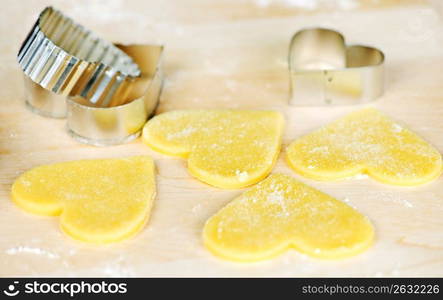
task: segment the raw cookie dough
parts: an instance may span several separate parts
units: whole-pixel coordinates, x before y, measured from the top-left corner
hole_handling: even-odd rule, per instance
[[[442,159],[440,153],[428,143],[412,132],[395,123],[390,119],[375,109],[367,108],[350,114],[322,128],[296,140],[287,149],[287,159],[289,164],[295,171],[304,176],[319,180],[336,180],[356,175],[360,173],[366,173],[375,179],[388,184],[410,186],[424,184],[438,177],[442,170]]]
[[[215,254],[226,259],[238,261],[255,261],[269,258],[277,255],[289,248],[294,248],[301,252],[314,257],[329,259],[343,258],[357,254],[368,248],[372,243],[374,236],[374,230],[369,220],[350,206],[296,180],[289,176],[281,174],[272,174],[265,180],[239,196],[208,220],[204,226],[203,237],[205,246]]]
[[[188,158],[188,169],[193,176],[206,183],[221,188],[241,188],[258,182],[269,174],[278,156],[280,148],[284,122],[283,116],[279,112],[267,111],[225,110],[180,110],[164,113],[153,118],[145,126],[143,132],[143,141],[153,149],[165,154],[181,157]]]
[[[118,241],[133,235],[140,230],[148,220],[155,195],[155,185],[154,162],[149,156],[135,156],[130,158],[74,161],[41,166],[31,169],[20,176],[14,183],[12,187],[12,199],[19,206],[30,213],[49,216],[60,216],[61,229],[70,236],[78,240],[93,243],[105,243]]]

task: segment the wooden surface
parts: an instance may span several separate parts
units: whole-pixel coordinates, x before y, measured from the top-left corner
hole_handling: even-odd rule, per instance
[[[337,183],[318,182],[302,178],[291,171],[284,161],[284,150],[274,171],[287,173],[356,207],[374,222],[377,236],[374,246],[363,254],[346,260],[324,261],[309,258],[291,250],[277,258],[259,263],[242,264],[223,261],[213,256],[202,246],[201,233],[202,227],[207,218],[243,191],[215,189],[188,176],[185,161],[157,154],[137,140],[127,145],[103,148],[82,145],[67,137],[64,120],[47,119],[33,114],[24,107],[21,72],[16,63],[17,50],[40,10],[49,3],[112,41],[128,43],[164,43],[166,47],[165,68],[167,78],[159,112],[182,108],[241,108],[274,109],[283,112],[286,118],[284,147],[294,139],[334,119],[361,107],[298,108],[286,106],[288,98],[287,51],[290,36],[302,27],[325,26],[343,31],[350,43],[365,43],[381,48],[386,53],[386,93],[373,105],[418,133],[443,152],[443,27],[439,14],[439,5],[435,7],[425,1],[355,1],[247,0],[209,1],[200,0],[178,1],[25,1],[3,0],[0,24],[0,236],[0,276],[443,276],[443,178],[419,188],[402,188],[383,185],[362,176]],[[77,159],[128,156],[138,154],[153,155],[158,168],[158,195],[150,222],[142,232],[133,239],[112,246],[94,247],[72,241],[59,230],[57,217],[39,217],[27,214],[11,203],[9,193],[12,182],[22,172],[38,165]]]

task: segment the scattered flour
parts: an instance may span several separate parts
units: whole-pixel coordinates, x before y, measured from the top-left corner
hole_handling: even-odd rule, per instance
[[[358,174],[356,175],[351,177],[351,179],[361,180],[366,179],[367,179],[370,177],[366,174]]]
[[[414,206],[411,202],[401,197],[401,196],[391,192],[382,192],[378,194],[377,195],[377,199],[379,199],[386,202],[390,202],[392,203],[399,204],[407,208],[413,208]]]
[[[270,5],[271,4],[271,0],[257,0],[256,3],[258,6],[262,7],[266,7]]]
[[[187,127],[180,131],[175,133],[171,133],[167,134],[167,139],[169,140],[173,140],[173,139],[186,137],[195,132],[196,130],[196,129],[191,127]]]
[[[133,271],[129,269],[126,269],[121,266],[117,265],[108,265],[103,268],[103,272],[106,276],[113,277],[134,277],[135,275]]]
[[[393,126],[392,131],[397,133],[402,131],[403,130],[402,126],[401,126],[397,124],[393,124]]]
[[[110,263],[105,265],[101,270],[105,275],[105,276],[112,277],[134,277],[135,273],[134,269],[125,265],[128,265],[123,255],[118,255],[120,256],[116,257],[114,261]]]
[[[220,240],[222,238],[223,230],[224,232],[223,227],[224,222],[222,221],[221,221],[218,226],[217,231],[217,235]]]
[[[244,171],[236,170],[235,173],[237,177],[240,182],[244,182],[248,179],[249,175],[248,172]]]
[[[351,10],[357,8],[359,5],[357,1],[353,0],[338,0],[337,3],[337,4],[340,9],[347,10]]]
[[[357,0],[332,0],[334,1],[328,0],[256,0],[256,4],[261,7],[267,7],[274,3],[289,6],[296,7],[302,9],[311,10],[315,10],[323,7],[330,8],[334,8],[342,10],[352,10],[358,8],[359,4]]]
[[[16,247],[10,248],[6,250],[6,254],[11,255],[16,255],[25,253],[26,254],[32,254],[40,256],[44,256],[50,259],[55,259],[59,258],[59,255],[42,249],[40,248],[23,246],[20,246]]]
[[[27,187],[29,187],[33,184],[29,181],[24,179],[20,181],[21,184]]]
[[[200,204],[198,204],[191,208],[192,213],[197,213],[202,209],[202,205]]]
[[[283,2],[288,5],[306,9],[310,10],[314,10],[318,8],[319,4],[322,1],[314,0],[284,0]]]
[[[267,197],[267,201],[273,204],[279,204],[281,205],[284,200],[284,198],[283,191],[279,190],[274,190],[274,191],[268,194]]]
[[[284,193],[282,190],[276,189],[267,195],[267,199],[266,199],[268,203],[279,205],[281,207],[282,213],[285,216],[289,216],[290,214],[286,206],[285,200]]]

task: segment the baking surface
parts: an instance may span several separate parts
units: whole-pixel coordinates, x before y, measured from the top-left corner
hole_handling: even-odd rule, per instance
[[[443,22],[440,17],[443,6],[417,0],[399,1],[339,1],[311,0],[252,0],[122,1],[23,1],[3,0],[0,22],[0,117],[0,276],[309,276],[443,276],[443,177],[430,184],[412,189],[383,185],[363,176],[335,183],[319,182],[300,177],[290,170],[285,161],[283,150],[274,171],[286,173],[355,207],[370,218],[376,229],[375,245],[366,252],[353,258],[336,261],[326,261],[310,258],[291,250],[273,260],[247,264],[224,261],[213,256],[202,246],[201,231],[206,220],[243,190],[222,190],[208,186],[190,177],[184,160],[172,158],[156,153],[137,140],[129,144],[105,148],[97,148],[77,143],[65,133],[65,120],[47,119],[31,113],[24,106],[21,72],[16,62],[18,48],[42,8],[49,3],[111,41],[127,43],[164,43],[166,47],[165,65],[166,81],[158,112],[187,108],[229,108],[272,109],[280,111],[287,117],[283,149],[294,139],[360,107],[287,107],[288,96],[287,52],[290,36],[302,27],[322,26],[336,29],[344,33],[349,43],[364,43],[381,48],[386,54],[386,93],[373,105],[420,135],[443,152]],[[9,194],[12,182],[22,172],[38,165],[78,159],[130,156],[141,154],[152,155],[158,168],[157,180],[158,194],[149,224],[134,238],[115,245],[96,247],[74,241],[60,232],[58,217],[40,217],[27,214],[12,204]]]

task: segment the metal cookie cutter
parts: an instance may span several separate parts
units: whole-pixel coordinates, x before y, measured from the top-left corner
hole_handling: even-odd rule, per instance
[[[141,69],[141,76],[133,81],[128,91],[128,96],[126,102],[122,104],[116,103],[115,104],[109,103],[108,107],[95,107],[89,100],[79,96],[70,97],[67,102],[68,108],[67,125],[69,134],[77,140],[83,143],[99,146],[113,145],[130,141],[138,137],[147,119],[153,114],[158,103],[163,84],[163,74],[161,66],[161,62],[163,51],[163,46],[143,45],[127,45],[129,46],[118,45],[119,48],[132,57]]]
[[[293,105],[343,105],[363,103],[374,100],[383,93],[384,79],[383,73],[384,53],[375,48],[360,45],[346,46],[344,36],[336,31],[320,28],[299,30],[292,38],[290,43],[288,60],[290,76],[291,96],[289,103]]]
[[[127,100],[127,89],[133,80],[140,75],[140,70],[136,63],[126,54],[111,43],[99,38],[90,31],[51,7],[47,7],[41,13],[33,28],[21,46],[18,56],[18,61],[25,75],[26,104],[34,111],[44,116],[57,117],[66,117],[66,96],[80,95],[92,103],[96,104],[123,101]]]

